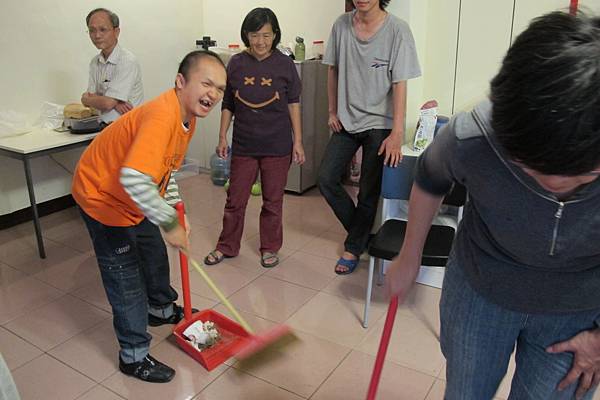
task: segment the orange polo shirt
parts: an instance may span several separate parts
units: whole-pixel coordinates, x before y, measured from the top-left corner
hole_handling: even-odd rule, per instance
[[[180,167],[195,129],[195,117],[191,122],[188,132],[183,128],[179,102],[174,88],[152,100],[128,112],[104,129],[92,142],[83,154],[75,170],[72,187],[72,196],[85,213],[106,226],[131,226],[139,224],[143,220],[144,215],[123,188],[119,180],[121,168],[128,167],[152,177],[154,183],[158,185],[161,196],[164,195],[171,172]]]

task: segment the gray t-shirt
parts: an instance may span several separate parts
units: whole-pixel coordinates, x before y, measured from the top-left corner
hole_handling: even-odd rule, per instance
[[[323,60],[324,64],[338,67],[338,88],[337,99],[338,117],[346,130],[351,133],[356,133],[371,129],[391,129],[393,122],[393,93],[392,84],[417,77],[421,74],[413,37],[408,24],[395,16],[388,14],[381,28],[367,42],[356,38],[352,22],[355,11],[341,15],[334,23]]]

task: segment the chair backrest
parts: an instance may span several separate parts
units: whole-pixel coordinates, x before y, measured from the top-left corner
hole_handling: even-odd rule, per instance
[[[398,167],[394,167],[384,166],[382,182],[382,198],[387,199],[409,200],[411,190],[414,182],[414,171],[416,164],[417,157],[404,157]],[[466,190],[464,186],[455,182],[451,191],[444,198],[443,204],[459,207],[463,206],[466,200]]]
[[[391,199],[408,200],[413,183],[414,177],[414,170],[417,158],[413,157],[405,156],[397,167],[384,166],[382,181],[382,197],[385,199]]]

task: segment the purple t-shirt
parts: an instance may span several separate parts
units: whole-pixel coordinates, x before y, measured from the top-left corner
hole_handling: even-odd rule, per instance
[[[227,69],[227,85],[222,104],[222,109],[229,109],[234,115],[232,154],[240,156],[283,156],[291,154],[293,142],[291,121],[288,108],[288,104],[300,102],[301,82],[292,59],[275,49],[272,54],[261,62],[245,51],[234,56],[230,59]]]

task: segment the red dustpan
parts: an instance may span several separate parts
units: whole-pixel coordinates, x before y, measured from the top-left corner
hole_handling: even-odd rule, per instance
[[[207,310],[191,315],[191,308],[189,296],[189,280],[186,255],[180,250],[180,256],[182,283],[184,298],[184,315],[185,321],[180,322],[175,328],[174,333],[180,346],[193,357],[199,361],[210,370],[234,355],[239,360],[249,360],[270,347],[270,346],[283,340],[295,338],[290,328],[284,325],[280,325],[256,335],[250,327],[199,264],[190,257],[189,261],[237,321],[237,323],[212,310]],[[183,331],[196,320],[207,321],[199,315],[208,312],[212,319],[207,319],[217,324],[217,330],[221,333],[222,339],[211,348],[200,352],[187,341],[183,335]],[[184,213],[183,202],[176,205],[182,225],[184,224]],[[213,352],[214,361],[210,369],[206,362]],[[223,322],[219,325],[221,318]]]
[[[212,310],[203,310],[192,314],[189,278],[188,264],[186,255],[181,252],[179,253],[184,305],[184,319],[175,326],[173,333],[179,346],[192,357],[199,362],[209,371],[215,368],[231,357],[247,345],[249,334],[242,326],[223,315]],[[213,322],[221,336],[220,340],[210,348],[200,351],[189,341],[185,337],[183,333],[188,327],[196,321],[200,321],[204,322],[209,321]],[[184,227],[184,208],[183,203],[178,203],[176,207],[179,214],[180,222]]]

